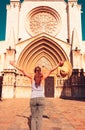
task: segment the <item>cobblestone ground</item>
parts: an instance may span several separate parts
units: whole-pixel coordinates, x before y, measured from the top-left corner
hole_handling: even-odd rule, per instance
[[[52,98],[46,98],[46,105],[45,110],[43,115],[43,119],[42,130],[85,130],[85,101],[71,100],[62,99]],[[3,101],[0,101],[0,130],[30,130],[29,127],[30,122],[29,121],[30,114],[29,99],[25,98],[27,99],[3,99]]]

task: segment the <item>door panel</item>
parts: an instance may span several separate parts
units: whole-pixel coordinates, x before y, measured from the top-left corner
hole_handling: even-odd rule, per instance
[[[45,96],[48,97],[54,97],[54,77],[50,76],[51,77],[47,77],[45,81]]]

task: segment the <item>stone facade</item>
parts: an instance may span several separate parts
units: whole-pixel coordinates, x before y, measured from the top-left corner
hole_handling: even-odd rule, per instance
[[[82,41],[82,36],[81,15],[81,5],[79,5],[77,0],[68,0],[68,3],[63,0],[52,0],[54,1],[48,0],[24,0],[21,4],[20,0],[10,0],[10,4],[7,7],[6,29],[6,37],[5,41],[1,41],[0,44],[1,45],[0,52],[0,71],[3,76],[3,89],[2,96],[3,98],[10,97],[30,97],[30,90],[31,88],[29,80],[24,77],[20,72],[15,70],[9,63],[10,60],[15,60],[18,65],[27,72],[33,75],[34,67],[38,65],[41,66],[42,70],[44,73],[53,67],[61,60],[66,60],[70,61],[73,67],[73,69],[83,69],[85,72],[85,50],[84,41]],[[57,69],[51,76],[55,77],[54,78],[54,87],[55,91],[54,92],[55,97],[59,97],[57,93],[56,87],[58,71]]]

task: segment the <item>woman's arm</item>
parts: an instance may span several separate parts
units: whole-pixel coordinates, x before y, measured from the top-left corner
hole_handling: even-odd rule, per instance
[[[63,66],[64,63],[65,62],[61,61],[56,65],[58,66],[56,66],[50,70],[47,74],[43,76],[43,79],[45,79],[54,71],[59,67]]]
[[[18,66],[16,65],[14,61],[10,61],[10,64],[20,71],[27,77],[32,80],[32,77],[29,75],[23,70]]]

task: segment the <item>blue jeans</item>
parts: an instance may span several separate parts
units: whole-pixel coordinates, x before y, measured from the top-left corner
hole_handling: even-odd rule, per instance
[[[31,114],[32,114],[31,117],[32,115],[31,122],[31,130],[41,130],[42,123],[43,113],[45,105],[45,98],[43,97],[39,97],[37,98],[33,98],[30,100]]]

